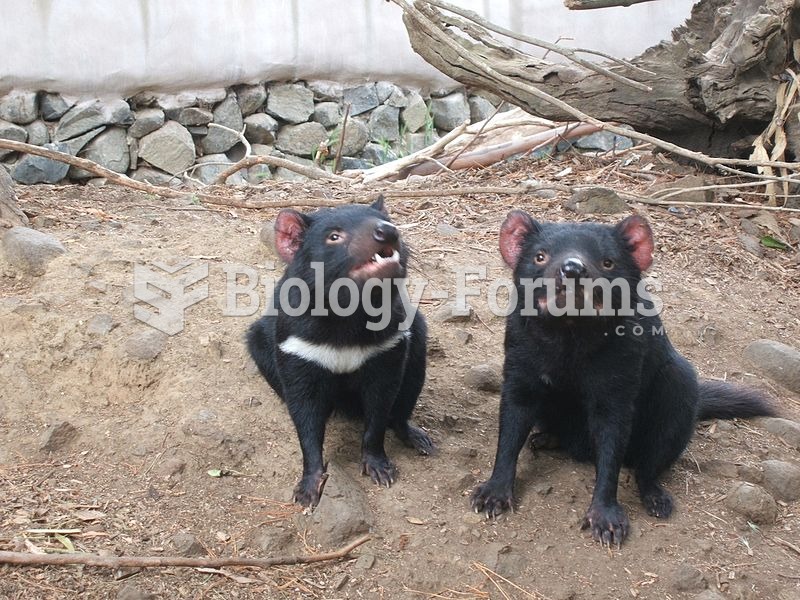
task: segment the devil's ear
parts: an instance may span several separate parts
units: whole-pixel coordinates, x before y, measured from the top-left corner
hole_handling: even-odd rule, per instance
[[[275,233],[275,249],[282,259],[287,263],[291,263],[297,251],[301,247],[307,229],[310,224],[310,217],[292,209],[284,209],[279,213],[274,225]]]
[[[376,199],[370,206],[373,209],[378,211],[384,215],[388,217],[388,212],[385,206],[384,201],[384,197],[381,193]]]
[[[525,239],[529,234],[540,232],[540,225],[527,213],[521,210],[510,211],[501,227],[499,239],[500,252],[506,264],[513,269],[517,266]]]
[[[643,272],[647,270],[651,265],[653,261],[654,241],[652,231],[647,221],[642,217],[638,215],[633,215],[620,222],[616,227],[617,232],[620,234],[627,244],[627,248],[639,270]]]

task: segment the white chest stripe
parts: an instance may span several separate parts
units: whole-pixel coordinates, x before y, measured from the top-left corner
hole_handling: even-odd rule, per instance
[[[278,346],[284,352],[314,363],[334,373],[341,374],[354,372],[370,359],[395,347],[402,340],[410,337],[410,329],[398,333],[380,344],[365,346],[342,346],[338,347],[325,344],[316,344],[295,336],[290,336]]]

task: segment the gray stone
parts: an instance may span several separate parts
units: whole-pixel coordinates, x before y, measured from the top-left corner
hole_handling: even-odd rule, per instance
[[[80,136],[68,140],[64,142],[59,142],[59,144],[63,144],[67,147],[66,151],[76,157],[82,149],[90,142],[105,130],[105,126],[102,126],[89,131]]]
[[[434,124],[440,130],[451,131],[470,119],[470,107],[463,92],[458,91],[439,98],[432,98],[431,103],[431,112],[433,116]]]
[[[233,163],[225,154],[211,154],[198,158],[195,167],[188,173],[193,177],[198,179],[206,184],[213,184],[218,176]],[[226,184],[231,185],[242,185],[246,182],[241,171],[232,175],[226,179]]]
[[[333,128],[340,124],[342,117],[342,113],[340,105],[336,102],[321,102],[315,106],[313,114],[313,120],[321,124],[327,129]]]
[[[793,347],[776,341],[765,339],[760,339],[749,344],[744,352],[744,357],[758,368],[760,372],[795,393],[800,393],[800,351]]]
[[[270,553],[286,552],[287,548],[291,547],[295,541],[295,535],[291,532],[281,528],[266,526],[268,527],[260,527],[252,531],[248,536],[247,542],[249,546]]]
[[[244,119],[245,131],[245,138],[252,144],[270,144],[274,142],[276,133],[279,127],[279,123],[271,116],[265,113],[257,113],[249,116]]]
[[[141,104],[154,105],[166,111],[194,106],[199,106],[209,108],[224,100],[228,94],[225,88],[211,88],[213,89],[185,91],[175,94],[156,94],[152,100],[149,99]]]
[[[45,452],[53,452],[64,448],[77,439],[79,432],[72,424],[66,421],[62,421],[50,425],[43,434],[40,440],[39,449]]]
[[[710,202],[714,200],[714,194],[713,190],[692,190],[688,189],[705,186],[709,183],[702,176],[696,175],[689,175],[671,182],[659,183],[650,187],[648,191],[653,198],[660,198],[668,193],[679,192],[674,195],[669,196],[668,200],[692,202]]]
[[[763,257],[764,251],[764,247],[762,246],[759,238],[745,234],[741,234],[737,236],[743,248],[748,252],[759,258]]]
[[[64,246],[52,236],[36,230],[24,227],[14,227],[6,231],[2,240],[2,244],[6,260],[13,266],[28,274],[38,276],[43,275],[49,262],[66,252]]]
[[[695,567],[685,563],[682,563],[670,574],[669,583],[672,588],[678,591],[685,592],[695,592],[703,590],[707,587],[707,582],[701,571]]]
[[[52,184],[60,181],[66,176],[70,166],[65,163],[38,156],[30,155],[26,155],[16,164],[12,172],[12,176],[17,182],[29,185],[40,183],[48,183]],[[43,145],[44,148],[70,154],[68,145],[64,143],[51,143]]]
[[[206,551],[194,535],[184,532],[180,532],[173,535],[170,540],[176,554],[185,557],[198,557],[206,555]]]
[[[367,84],[359,86],[346,88],[343,92],[343,102],[350,105],[350,116],[356,116],[374,109],[380,104],[377,93],[375,84]]]
[[[32,122],[38,117],[38,100],[36,92],[21,91],[15,90],[0,98],[0,119],[6,120],[20,125],[24,125]]]
[[[0,220],[3,220],[12,225],[25,226],[29,224],[28,218],[25,214],[19,207],[19,202],[14,189],[14,182],[10,175],[5,168],[0,167]]]
[[[307,83],[307,87],[313,92],[315,100],[323,102],[326,101],[341,102],[343,97],[343,85],[337,82],[327,81],[311,81]]]
[[[762,485],[774,496],[783,501],[791,502],[800,499],[800,467],[794,464],[788,462],[777,460],[766,460],[761,463],[763,471],[763,481]]]
[[[390,95],[385,101],[387,105],[399,108],[404,108],[408,106],[409,100],[409,95],[399,87],[395,86],[394,89]]]
[[[778,436],[788,446],[800,451],[800,423],[788,419],[780,418],[761,418],[758,422],[761,426],[774,435]]]
[[[425,127],[428,117],[428,107],[420,94],[416,92],[410,92],[407,106],[401,112],[401,118],[407,132],[414,133]]]
[[[375,84],[375,89],[376,93],[379,103],[384,104],[394,93],[401,91],[396,85],[390,82],[384,81],[380,81]]]
[[[486,364],[482,364],[471,367],[465,376],[464,381],[467,386],[480,391],[484,391],[494,393],[499,393],[502,387],[502,373],[498,366]]]
[[[399,108],[384,105],[376,108],[370,115],[369,121],[370,139],[373,141],[394,141],[398,140],[400,136],[399,129]]]
[[[138,139],[160,128],[165,123],[165,116],[164,111],[158,108],[145,108],[136,112],[134,122],[128,130],[128,134],[132,137]]]
[[[131,176],[133,180],[161,186],[176,186],[180,185],[181,181],[180,179],[157,169],[144,166],[136,169]]]
[[[87,324],[87,331],[90,335],[103,336],[107,335],[113,329],[114,325],[113,317],[109,314],[102,313],[104,314],[98,314],[91,317]]]
[[[740,477],[740,470],[736,464],[732,462],[718,459],[711,459],[700,464],[700,471],[708,475],[733,479]]]
[[[154,359],[164,350],[168,336],[160,331],[148,328],[131,335],[126,341],[124,345],[124,349],[128,356],[134,359],[144,361],[150,361]]]
[[[65,100],[59,93],[45,93],[41,95],[39,103],[42,118],[47,121],[55,121],[62,117],[74,104]]]
[[[367,125],[359,119],[348,120],[345,131],[344,142],[342,146],[342,154],[345,156],[354,156],[360,154],[364,149],[369,139],[369,131]],[[368,156],[363,158],[369,160]],[[337,149],[335,145],[334,151]]]
[[[329,477],[318,505],[310,517],[298,516],[298,523],[300,530],[304,524],[315,541],[326,548],[337,548],[369,530],[371,510],[365,494],[360,484],[349,475],[348,470],[331,461],[328,470]]]
[[[266,109],[269,114],[291,124],[297,124],[307,122],[314,111],[313,92],[301,84],[279,84],[270,86]]]
[[[732,489],[728,492],[725,502],[726,507],[733,511],[742,515],[757,524],[770,524],[775,522],[778,512],[778,508],[774,499],[768,492],[758,485],[744,482],[735,484]]]
[[[367,143],[364,148],[362,154],[363,159],[375,165],[383,164],[397,159],[398,158],[395,152],[390,148],[380,144],[374,143]]]
[[[370,570],[374,565],[376,560],[374,555],[370,554],[362,554],[356,561],[354,565],[354,569],[362,571]]]
[[[263,105],[267,98],[267,93],[264,84],[258,84],[254,85],[237,85],[234,89],[239,107],[243,117],[253,114]]]
[[[581,149],[598,150],[606,152],[613,151],[621,151],[633,147],[633,142],[630,138],[605,131],[599,131],[586,136],[581,137],[573,142],[574,146]]]
[[[477,95],[469,96],[468,102],[470,113],[470,119],[472,123],[482,121],[488,118],[494,114],[496,109],[494,105],[487,99]]]
[[[455,304],[451,303],[446,303],[435,310],[434,310],[430,317],[432,322],[441,323],[469,322],[472,318],[474,313],[473,308],[468,306],[466,310],[457,309]]]
[[[284,152],[298,156],[313,156],[319,148],[320,143],[325,142],[328,138],[327,132],[321,124],[314,122],[308,122],[295,125],[286,125],[279,130],[276,142],[276,148]]]
[[[3,139],[20,142],[27,142],[28,134],[24,127],[12,123],[4,120],[0,120],[0,139]],[[1,159],[8,155],[13,153],[13,151],[4,149],[0,149],[0,159]]]
[[[36,120],[24,126],[27,133],[27,143],[37,146],[42,146],[50,141],[50,136],[48,128],[46,124],[43,120]]]
[[[339,165],[342,171],[353,170],[366,170],[371,168],[375,166],[375,165],[363,159],[345,156],[341,158]]]
[[[243,121],[242,114],[234,94],[231,94],[223,101],[217,105],[213,112],[213,122],[226,127],[238,133],[243,130]],[[204,154],[212,154],[226,152],[240,141],[237,134],[209,126],[208,134],[201,140],[200,145]]]
[[[103,125],[131,125],[134,121],[134,117],[129,105],[121,99],[106,100],[90,100],[79,103],[68,111],[60,120],[54,135],[54,141],[63,141],[80,135]]]
[[[126,173],[130,165],[130,154],[127,139],[127,134],[125,129],[118,127],[112,127],[95,138],[87,145],[81,155],[86,158],[117,173]],[[95,175],[86,171],[72,167],[69,171],[70,178],[78,179],[94,177]]]
[[[210,110],[198,107],[188,107],[173,111],[168,111],[166,117],[177,121],[184,126],[197,126],[206,125],[214,120],[214,116]]]
[[[168,121],[159,129],[143,137],[139,144],[139,157],[155,167],[171,174],[176,174],[182,172],[193,164],[195,159],[195,146],[191,135],[188,130],[175,121]]]
[[[117,592],[116,600],[157,600],[157,596],[151,593],[145,591],[131,584],[123,584]]]
[[[602,187],[578,188],[565,203],[565,207],[576,212],[583,214],[616,214],[628,211],[628,206],[618,195],[614,190]]]
[[[463,231],[448,223],[441,223],[437,224],[436,230],[438,234],[446,236],[451,236],[460,235]]]

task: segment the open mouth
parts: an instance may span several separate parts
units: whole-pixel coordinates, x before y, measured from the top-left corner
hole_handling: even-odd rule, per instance
[[[400,255],[397,249],[388,246],[381,248],[376,252],[364,263],[351,270],[350,276],[356,278],[391,277],[398,274],[401,266],[400,261]]]

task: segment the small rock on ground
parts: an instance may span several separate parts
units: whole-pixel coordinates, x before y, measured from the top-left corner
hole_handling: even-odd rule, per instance
[[[777,436],[792,448],[800,450],[800,423],[788,419],[780,418],[763,418],[758,421],[759,424],[772,434]]]
[[[124,584],[117,592],[116,600],[156,600],[156,596],[133,585],[129,584]]]
[[[66,252],[62,244],[52,236],[36,230],[24,227],[13,227],[7,231],[3,237],[2,244],[6,260],[13,266],[30,275],[39,276],[43,275],[49,262]]]
[[[470,368],[466,375],[464,380],[466,385],[477,390],[495,393],[500,392],[502,385],[502,376],[500,368],[498,366],[486,364],[480,364]]]
[[[674,181],[656,184],[649,188],[649,195],[658,198],[668,193],[679,192],[674,195],[669,196],[668,200],[691,202],[712,202],[714,198],[714,194],[713,190],[691,190],[688,188],[693,188],[707,186],[708,182],[701,176],[695,175],[690,175],[681,178]]]
[[[701,571],[690,565],[685,563],[678,566],[670,575],[670,585],[674,590],[687,592],[704,590],[707,586],[707,582]]]
[[[368,531],[370,526],[371,512],[366,496],[360,485],[344,468],[335,463],[331,463],[328,470],[329,476],[320,502],[310,517],[298,515],[298,528],[306,527],[313,538],[325,548],[337,548]]]
[[[146,361],[155,359],[163,350],[166,343],[167,335],[154,329],[146,329],[130,336],[124,345],[125,351],[129,357],[139,360]]]
[[[448,323],[467,322],[471,320],[474,314],[474,310],[470,306],[465,310],[457,309],[455,304],[447,303],[434,310],[430,317],[431,322],[444,323]]]
[[[61,449],[67,446],[77,438],[79,434],[77,428],[67,421],[62,421],[49,426],[42,436],[39,447],[40,450],[46,452],[53,452]]]
[[[185,557],[197,557],[206,555],[206,551],[195,536],[189,533],[183,532],[178,532],[169,539],[177,555]]]
[[[745,358],[752,363],[764,374],[795,393],[800,393],[800,351],[793,347],[776,341],[765,339],[760,339],[749,344],[744,352]]]
[[[758,524],[770,524],[775,522],[778,512],[777,504],[774,499],[763,487],[750,483],[738,483],[728,492],[725,502],[726,507],[735,512]]]
[[[622,200],[616,192],[608,188],[600,187],[577,189],[565,203],[565,207],[576,212],[583,214],[616,214],[626,212],[628,208],[627,204]]]
[[[790,502],[800,499],[800,467],[794,464],[785,461],[777,460],[766,460],[761,463],[763,471],[763,486],[778,499]]]

